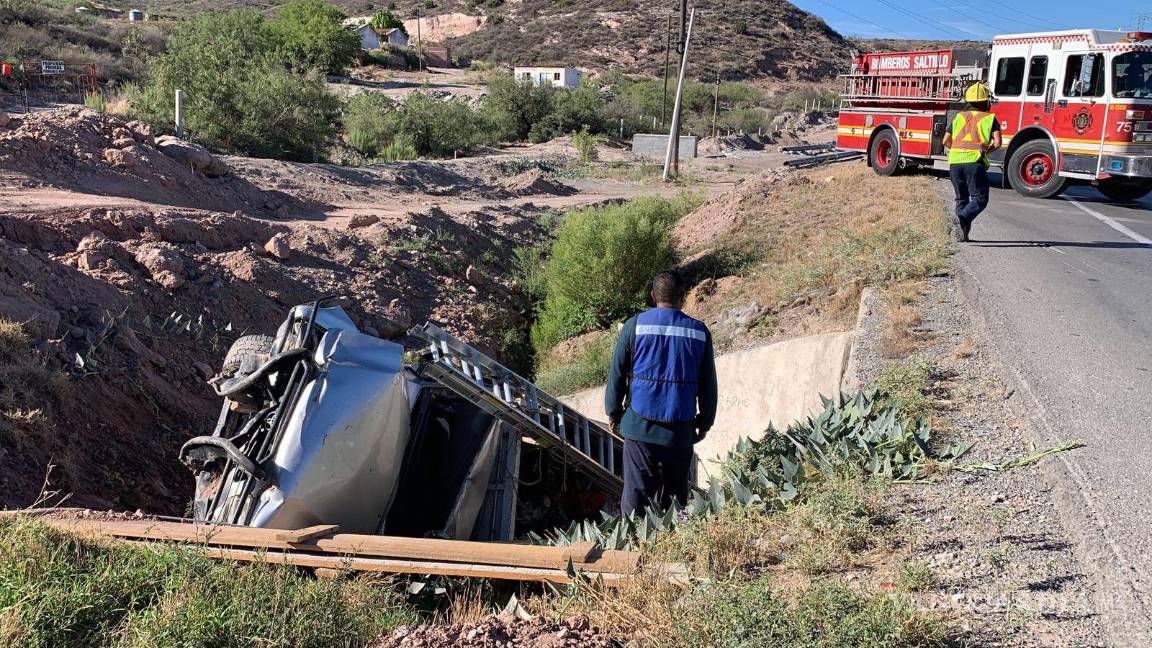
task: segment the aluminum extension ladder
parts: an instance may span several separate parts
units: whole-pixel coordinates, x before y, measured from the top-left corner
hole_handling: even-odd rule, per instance
[[[623,452],[623,439],[571,408],[498,362],[431,323],[410,329],[409,335],[423,342],[427,350],[417,371],[421,375],[434,379],[485,411],[558,453],[612,495],[620,495],[623,487],[621,467]]]

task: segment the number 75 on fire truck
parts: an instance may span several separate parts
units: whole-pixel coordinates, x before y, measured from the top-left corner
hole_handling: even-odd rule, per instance
[[[992,90],[991,109],[1000,123],[1004,146],[989,156],[990,165],[1001,168],[1005,182],[1022,195],[1041,198],[1057,196],[1070,184],[1091,184],[1112,200],[1135,200],[1152,191],[1152,32],[1125,32],[1086,29],[996,36],[989,50],[950,50],[861,54],[854,55],[851,73],[841,76],[844,105],[840,113],[837,143],[841,149],[866,151],[868,163],[878,174],[887,176],[917,165],[947,166],[943,137],[957,112],[964,109],[963,90],[975,81],[985,81]]]

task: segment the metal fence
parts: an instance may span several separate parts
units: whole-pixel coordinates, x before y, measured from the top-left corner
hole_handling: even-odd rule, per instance
[[[11,74],[0,77],[0,108],[10,112],[29,112],[37,108],[60,104],[76,104],[85,102],[86,97],[100,92],[95,63],[44,61],[27,61],[11,68]]]

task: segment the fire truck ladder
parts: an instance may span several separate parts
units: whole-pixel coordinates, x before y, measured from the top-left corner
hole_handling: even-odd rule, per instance
[[[575,465],[612,495],[621,494],[623,486],[621,467],[623,452],[623,439],[577,412],[498,362],[430,323],[410,329],[409,335],[423,342],[427,350],[417,371],[421,375],[434,379],[485,411],[558,453],[567,461]]]
[[[877,100],[903,102],[946,101],[950,102],[962,100],[964,90],[976,79],[969,74],[955,75],[884,75],[850,74],[841,76],[842,84],[841,95],[847,101],[860,101]]]

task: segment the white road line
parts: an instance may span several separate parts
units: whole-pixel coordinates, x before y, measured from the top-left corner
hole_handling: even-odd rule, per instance
[[[1111,218],[1103,214],[1080,203],[1077,199],[1066,196],[1062,196],[1063,199],[1069,202],[1082,211],[1094,217],[1122,234],[1135,241],[1145,245],[1152,246],[1152,239],[1147,238],[1137,233],[1131,229]]]

